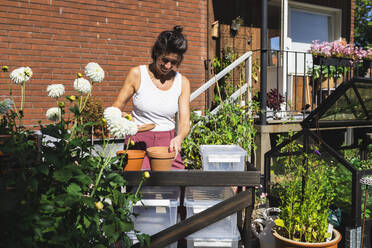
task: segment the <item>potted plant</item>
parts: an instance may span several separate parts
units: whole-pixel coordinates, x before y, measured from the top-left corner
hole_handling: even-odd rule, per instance
[[[270,89],[270,91],[266,93],[266,102],[268,110],[273,112],[273,118],[276,119],[280,119],[281,116],[284,116],[284,114],[278,114],[281,112],[285,112],[286,108],[286,103],[284,102],[284,98],[277,88],[273,88],[275,89]],[[261,94],[261,92],[258,92],[254,97],[254,101],[260,102]]]
[[[309,153],[303,152],[303,146],[292,139],[294,133],[292,131],[289,136],[289,144],[282,149],[282,152],[288,152],[289,156],[284,157],[282,161],[286,178],[282,185],[280,192],[280,202],[279,207],[281,211],[278,218],[275,221],[276,226],[272,232],[276,240],[277,247],[336,247],[341,239],[340,233],[333,228],[333,232],[329,223],[330,207],[334,197],[334,188],[330,179],[334,172],[332,168],[328,167],[322,159],[319,151],[315,148],[311,148]]]
[[[313,60],[314,64],[322,65],[326,65],[343,66],[350,67],[356,62],[363,60],[368,60],[372,54],[371,49],[365,50],[360,47],[355,47],[350,44],[348,44],[344,41],[340,41],[326,42],[326,41],[319,43],[319,40],[314,40],[309,50],[309,51],[313,56]]]
[[[145,151],[141,150],[129,150],[130,146],[134,146],[135,142],[131,137],[139,131],[140,131],[136,124],[132,121],[132,117],[127,114],[123,117],[120,109],[115,107],[109,107],[104,110],[103,115],[109,131],[113,138],[124,138],[127,136],[129,137],[124,145],[125,149],[120,150],[115,153],[120,159],[121,163],[120,167],[127,171],[137,171],[141,170],[143,160],[145,155]],[[124,132],[120,131],[120,127],[124,128]]]
[[[274,114],[274,118],[277,118],[277,113],[282,110],[282,105],[284,102],[284,98],[280,93],[276,87],[275,89],[271,89],[267,94],[267,106],[273,110]]]

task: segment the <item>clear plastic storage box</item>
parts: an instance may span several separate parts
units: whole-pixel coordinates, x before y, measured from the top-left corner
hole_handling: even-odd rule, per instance
[[[199,213],[212,206],[220,202],[233,196],[234,193],[231,187],[186,187],[185,194],[184,204],[186,208],[186,219],[192,216],[195,214]],[[229,238],[237,235],[237,217],[236,213],[230,216],[229,216],[190,235],[189,235],[187,239],[195,239],[200,238],[204,239],[225,237]]]
[[[239,146],[235,145],[200,145],[200,152],[202,160],[202,166],[204,171],[244,171],[245,166],[245,159],[247,152]]]
[[[219,237],[211,238],[212,237],[206,238],[202,238],[190,237],[190,236],[186,238],[187,242],[187,248],[217,248],[215,247],[222,248],[238,248],[238,243],[240,239],[240,235],[236,227],[235,226],[236,230],[236,235],[227,236],[223,237]]]
[[[132,218],[134,222],[134,229],[146,234],[152,235],[169,227],[177,223],[177,207],[179,206],[180,198],[180,187],[174,187],[146,186],[141,189],[142,195],[142,200],[136,204],[133,208],[133,212],[140,215]],[[129,233],[129,236],[132,240],[133,244],[138,242],[134,233]],[[176,242],[166,247],[177,248],[177,242]]]

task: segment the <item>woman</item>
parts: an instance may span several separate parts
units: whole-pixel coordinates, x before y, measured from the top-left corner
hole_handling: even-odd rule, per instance
[[[180,157],[181,143],[187,135],[190,129],[190,112],[189,108],[190,88],[190,84],[187,78],[178,73],[177,71],[183,59],[183,55],[187,49],[187,41],[183,34],[181,26],[175,26],[172,31],[164,31],[160,33],[152,49],[152,63],[148,65],[143,65],[132,68],[129,72],[121,90],[113,106],[123,109],[131,97],[133,97],[133,106],[132,115],[135,122],[139,125],[154,123],[156,127],[149,131],[138,133],[133,137],[135,144],[134,149],[139,149],[146,150],[146,148],[154,146],[169,146],[169,151],[175,151],[177,155],[172,165],[172,169],[183,169],[184,165]],[[147,155],[143,162],[142,169],[150,169],[150,164]],[[175,121],[174,117],[178,111],[179,117],[177,134],[175,137]]]

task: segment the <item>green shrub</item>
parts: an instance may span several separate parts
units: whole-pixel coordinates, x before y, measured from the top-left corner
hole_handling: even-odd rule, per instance
[[[200,145],[207,144],[235,144],[240,146],[248,152],[248,157],[255,149],[254,139],[256,132],[253,117],[258,109],[258,103],[254,102],[250,102],[247,106],[241,106],[230,101],[222,103],[221,109],[214,116],[210,111],[206,111],[205,116],[199,116],[193,112],[191,115],[191,130],[189,134],[182,144],[182,152],[185,165],[187,169],[201,169]]]

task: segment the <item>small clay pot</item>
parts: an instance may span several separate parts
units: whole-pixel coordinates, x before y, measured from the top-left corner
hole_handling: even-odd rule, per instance
[[[336,248],[338,247],[338,243],[340,242],[342,237],[340,233],[335,229],[333,229],[333,236],[332,240],[326,242],[314,243],[301,242],[288,239],[280,235],[275,231],[274,230],[273,235],[275,238],[275,247],[278,248]]]
[[[122,155],[127,155],[127,163],[125,167],[124,166],[124,171],[140,171],[141,169],[143,160],[146,153],[144,150],[126,150],[128,151],[122,150],[120,150],[116,152],[116,153],[117,156]]]
[[[176,154],[175,155],[175,151],[171,152],[169,152],[169,147],[166,147],[158,146],[156,147],[151,147],[146,150],[148,156],[150,160],[151,170],[156,171],[170,171],[171,169],[172,163]]]

